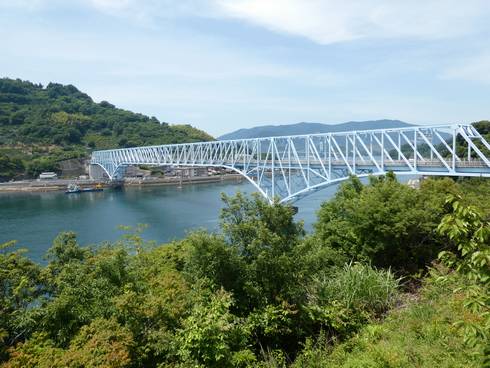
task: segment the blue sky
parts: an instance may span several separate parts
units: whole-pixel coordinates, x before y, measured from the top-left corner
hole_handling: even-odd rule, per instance
[[[332,0],[0,0],[0,75],[47,84],[51,81],[75,85],[98,101],[107,100],[120,107],[147,114],[171,123],[190,123],[216,136],[240,128],[266,124],[292,123],[310,121],[329,123],[387,118],[399,119],[418,124],[466,122],[490,118],[490,0],[366,0],[362,1]]]

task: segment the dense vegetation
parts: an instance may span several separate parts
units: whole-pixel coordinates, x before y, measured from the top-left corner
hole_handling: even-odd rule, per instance
[[[343,185],[333,199],[322,205],[314,233],[306,236],[301,222],[294,221],[292,207],[277,204],[269,205],[258,197],[224,196],[220,233],[195,232],[180,241],[161,246],[142,241],[137,227],[116,243],[89,247],[79,246],[74,233],[62,233],[56,238],[42,267],[5,245],[0,257],[0,360],[2,367],[283,367],[337,367],[481,366],[488,355],[489,326],[490,210],[490,184],[485,181],[426,180],[419,191],[400,184],[392,174],[365,184],[354,178]],[[424,285],[421,291],[415,291],[421,281]]]
[[[34,176],[41,171],[58,169],[57,161],[68,159],[87,157],[89,150],[132,146],[200,141],[213,139],[209,135],[188,125],[170,125],[159,121],[155,118],[120,109],[105,101],[96,104],[87,94],[80,92],[75,86],[50,83],[46,86],[25,81],[2,78],[0,82],[0,179],[9,179],[21,175]]]
[[[403,305],[391,311],[386,319],[365,325],[351,338],[333,347],[323,336],[315,341],[308,341],[307,346],[296,360],[294,367],[320,367],[324,368],[365,367],[408,367],[431,368],[436,367],[445,368],[456,367],[475,368],[483,366],[481,355],[475,355],[475,349],[464,341],[464,331],[457,327],[459,323],[470,324],[474,318],[482,325],[480,317],[477,313],[469,313],[464,306],[469,294],[459,288],[468,286],[468,280],[455,273],[450,273],[445,269],[440,267],[431,271],[431,275],[423,281],[423,285],[415,297],[402,299]],[[440,277],[447,277],[447,281],[441,282]]]

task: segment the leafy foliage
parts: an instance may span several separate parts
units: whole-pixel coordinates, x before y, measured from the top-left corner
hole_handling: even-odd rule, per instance
[[[20,159],[16,158],[12,158],[7,155],[0,153],[0,180],[10,179],[16,176],[20,172],[24,171],[24,164]]]
[[[45,87],[25,81],[2,78],[0,82],[0,147],[4,147],[4,152],[0,152],[0,177],[11,178],[24,173],[32,177],[43,171],[59,171],[58,162],[66,159],[87,157],[90,150],[134,146],[212,140],[209,135],[188,125],[170,125],[159,121],[155,118],[120,109],[105,101],[96,104],[87,94],[80,92],[75,86],[50,83]]]
[[[435,258],[443,245],[437,240],[435,231],[443,213],[445,196],[449,193],[457,192],[456,184],[449,179],[441,181],[431,180],[425,181],[419,191],[398,182],[392,173],[384,177],[372,178],[369,185],[364,185],[355,177],[341,186],[334,199],[323,204],[318,214],[319,221],[315,226],[317,240],[327,246],[340,250],[354,260],[371,262],[376,267],[392,267],[396,272],[414,273]]]
[[[77,368],[85,367],[118,368],[129,367],[131,362],[131,347],[135,344],[129,331],[121,326],[114,320],[96,319],[89,324],[81,328],[78,334],[73,338],[68,349],[64,350],[59,348],[43,334],[36,334],[27,342],[19,345],[17,349],[12,352],[12,357],[4,366],[10,368],[43,368],[54,367]]]
[[[440,234],[446,237],[457,246],[457,253],[444,251],[439,254],[439,258],[443,260],[446,265],[454,267],[456,271],[468,277],[472,282],[465,288],[470,296],[464,306],[472,312],[479,314],[484,321],[483,324],[470,321],[459,321],[459,325],[465,328],[465,340],[471,346],[480,347],[485,357],[485,366],[490,366],[490,236],[490,222],[484,219],[478,210],[471,206],[463,206],[456,197],[450,197],[447,202],[451,209],[450,213],[443,218],[438,228]]]
[[[343,186],[335,198],[322,206],[315,233],[306,236],[301,222],[295,222],[291,206],[266,202],[258,196],[223,196],[220,233],[194,232],[183,239],[160,247],[141,238],[142,225],[122,228],[127,232],[120,241],[89,247],[80,246],[73,232],[59,234],[46,256],[47,264],[40,266],[31,261],[20,251],[13,251],[5,244],[0,253],[0,367],[284,367],[292,364],[296,366],[433,366],[437,361],[439,366],[476,366],[487,332],[488,304],[488,221],[474,209],[459,204],[445,207],[447,193],[459,193],[462,185],[477,192],[482,184],[459,184],[449,180],[426,180],[419,191],[400,185],[392,175],[364,185],[355,178]],[[423,289],[420,303],[401,295],[400,281],[391,270],[406,272],[429,264],[442,248],[449,252],[442,257],[459,271],[430,276]],[[475,344],[464,344],[464,333],[453,324],[459,320],[472,331]],[[407,299],[409,308],[398,310],[399,302]],[[418,258],[421,244],[431,249]],[[479,197],[466,196],[468,203]],[[429,240],[417,233],[417,226]],[[457,287],[456,293],[449,295],[449,290]],[[388,314],[385,324],[378,322]]]
[[[295,250],[304,232],[302,223],[296,223],[293,219],[293,210],[291,206],[284,206],[277,204],[270,205],[256,194],[251,200],[239,193],[234,197],[222,196],[226,207],[222,210],[221,219],[221,224],[224,236],[229,239],[229,243],[234,247],[244,263],[244,271],[247,278],[245,285],[248,302],[258,306],[283,300],[289,300],[302,297],[298,294],[297,287],[300,275],[298,274],[301,257]]]
[[[478,320],[478,315],[465,310],[464,305],[467,296],[462,290],[452,294],[451,290],[459,288],[467,283],[466,278],[453,274],[447,274],[447,269],[431,270],[431,275],[424,281],[417,298],[411,296],[405,300],[403,306],[392,310],[384,320],[367,324],[352,338],[332,347],[326,336],[322,335],[315,341],[310,339],[292,367],[332,368],[343,367],[370,367],[374,368],[393,367],[418,367],[425,368],[440,367],[444,368],[457,367],[481,367],[481,359],[475,355],[475,349],[464,344],[462,332],[453,325],[461,318],[468,322]],[[448,275],[445,283],[437,282],[441,275]]]
[[[0,359],[6,355],[5,347],[14,344],[28,336],[32,330],[33,326],[32,321],[33,315],[33,311],[29,309],[30,304],[40,297],[43,291],[40,279],[40,267],[24,256],[22,250],[7,252],[8,248],[13,247],[14,241],[0,246]]]
[[[314,280],[309,298],[316,306],[328,304],[337,301],[347,308],[352,309],[360,309],[376,315],[383,313],[392,306],[397,299],[398,295],[398,286],[399,282],[389,270],[382,270],[378,271],[366,264],[354,263],[349,263],[342,268],[337,270],[331,275],[318,278]]]
[[[243,327],[238,318],[230,312],[230,308],[233,302],[230,295],[222,290],[220,290],[196,304],[192,309],[191,314],[182,322],[182,328],[177,333],[175,342],[178,350],[178,354],[184,362],[193,363],[199,366],[214,367],[223,367],[232,366],[233,358],[234,354],[243,355],[242,350],[246,350],[247,332]],[[254,355],[250,354],[251,360],[254,361]]]

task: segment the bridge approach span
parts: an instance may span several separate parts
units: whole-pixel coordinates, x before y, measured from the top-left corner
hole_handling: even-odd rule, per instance
[[[128,165],[191,167],[218,167],[230,169],[244,176],[271,203],[275,197],[281,202],[292,201],[325,187],[348,179],[350,175],[364,176],[385,174],[391,170],[398,175],[448,176],[467,176],[490,177],[490,145],[472,125],[452,125],[422,126],[402,128],[276,137],[190,143],[117,149],[93,152],[90,163],[99,167],[110,180],[121,180]]]

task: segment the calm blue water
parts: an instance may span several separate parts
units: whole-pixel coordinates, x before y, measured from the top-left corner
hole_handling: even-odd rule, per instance
[[[0,194],[0,244],[9,240],[18,240],[18,246],[28,248],[30,258],[40,261],[56,235],[62,231],[72,230],[76,232],[80,243],[84,245],[116,240],[124,233],[117,229],[118,225],[136,225],[141,223],[150,225],[143,234],[144,238],[162,243],[181,238],[190,230],[198,228],[217,230],[219,213],[221,206],[220,193],[232,194],[238,191],[249,193],[253,192],[253,187],[247,183],[221,183],[189,185],[179,188],[172,186],[129,188],[119,191],[108,190],[103,192],[85,193],[77,195],[67,195],[61,192],[41,193],[8,193]],[[297,218],[305,221],[306,230],[310,230],[316,216],[315,212],[323,201],[330,198],[336,192],[336,187],[328,187],[295,203],[299,208]]]

